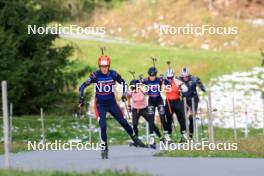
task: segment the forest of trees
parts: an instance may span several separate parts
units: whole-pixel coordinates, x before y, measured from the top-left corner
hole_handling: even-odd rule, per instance
[[[27,25],[45,26],[54,21],[64,21],[71,18],[70,10],[62,6],[59,1],[45,0],[12,0],[4,1],[0,0],[0,43],[1,47],[0,54],[0,80],[7,80],[8,84],[9,102],[13,103],[15,114],[30,114],[39,113],[39,108],[42,107],[49,110],[56,104],[64,102],[66,98],[69,98],[73,108],[77,103],[76,92],[77,80],[90,70],[86,67],[80,70],[70,71],[66,68],[75,63],[69,61],[68,58],[73,52],[73,47],[69,45],[61,47],[54,47],[54,41],[60,36],[51,34],[42,34],[28,35],[27,30]]]

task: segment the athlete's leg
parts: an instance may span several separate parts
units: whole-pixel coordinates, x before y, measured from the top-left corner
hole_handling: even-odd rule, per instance
[[[119,123],[126,131],[129,134],[135,145],[135,146],[142,147],[146,147],[146,145],[140,140],[138,138],[135,134],[132,128],[128,123],[126,119],[125,119],[122,111],[117,103],[113,103],[112,105],[111,103],[111,107],[109,111],[110,113]]]
[[[165,113],[165,108],[162,100],[161,100],[158,105],[158,110],[160,118],[164,132],[164,133],[168,133],[167,123]]]
[[[158,137],[161,138],[161,134],[159,130],[159,129],[155,123],[155,108],[154,104],[150,101],[149,100],[148,111],[148,117],[154,124],[154,130]]]
[[[194,100],[195,102],[195,114],[197,114],[198,109],[199,99],[197,96]]]
[[[111,104],[111,106],[109,110],[110,113],[119,123],[126,131],[130,136],[131,138],[135,137],[135,134],[132,128],[128,123],[126,119],[124,117],[123,113],[121,109],[117,103],[113,103],[115,104]]]
[[[153,134],[154,130],[154,119],[149,118],[148,109],[146,108],[142,109],[140,109],[140,116],[141,116],[146,120],[149,125],[149,133],[152,134]]]
[[[192,101],[193,100],[189,99],[188,98],[187,103],[190,115],[189,116],[189,137],[192,138],[193,134],[193,114],[192,105]]]
[[[155,108],[153,104],[149,103],[148,109],[147,114],[148,112],[148,117],[150,120],[151,121],[154,123],[155,123]]]
[[[133,129],[135,133],[136,136],[138,136],[138,121],[140,116],[138,112],[138,110],[133,108],[132,111],[132,119]]]
[[[168,133],[169,134],[171,135],[172,133],[172,129],[173,115],[173,110],[170,102],[169,101],[170,105],[169,105],[167,100],[165,107],[165,112],[167,121],[167,125]]]
[[[96,102],[94,107],[97,120],[99,124],[100,130],[100,134],[102,143],[107,143],[107,132],[106,134],[107,129],[106,114],[107,108],[104,106],[97,103]]]
[[[173,111],[176,113],[178,121],[180,125],[180,129],[181,133],[182,134],[186,132],[186,126],[184,114],[184,105],[182,101],[181,100],[177,100],[177,102],[176,100],[173,106]]]

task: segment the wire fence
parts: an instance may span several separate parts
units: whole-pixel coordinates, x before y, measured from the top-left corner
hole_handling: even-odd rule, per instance
[[[214,127],[224,127],[233,129],[233,136],[234,140],[238,140],[238,128],[243,129],[244,137],[248,137],[250,127],[254,127],[256,122],[259,127],[262,122],[263,134],[264,136],[264,100],[263,103],[262,111],[256,111],[252,112],[248,110],[247,106],[244,106],[244,108],[237,108],[240,102],[236,102],[234,97],[231,102],[232,107],[228,109],[224,109],[215,105],[210,91],[208,91],[208,96],[201,98],[200,102],[200,106],[196,113],[192,113],[194,121],[193,126],[194,132],[193,137],[194,142],[196,143],[203,140],[208,140],[204,138],[207,136],[210,143],[215,143],[215,134]],[[11,147],[12,141],[13,121],[17,121],[16,120],[28,122],[34,120],[40,123],[41,138],[41,142],[45,143],[46,140],[45,135],[46,135],[45,128],[45,122],[54,122],[58,120],[50,118],[45,118],[45,116],[42,108],[40,109],[40,113],[39,118],[34,119],[22,118],[24,117],[14,118],[13,115],[13,107],[12,103],[8,105],[7,86],[7,82],[2,80],[2,103],[3,123],[4,141],[5,161],[5,165],[7,169],[10,165],[10,157],[9,155]],[[92,143],[92,137],[95,126],[92,119],[95,119],[95,116],[90,109],[87,108],[86,114],[81,116],[81,117],[88,118],[88,139],[89,143]],[[184,104],[185,119],[187,130],[188,135],[189,133],[189,116],[191,112],[186,102],[185,97],[183,100]],[[148,144],[149,138],[148,123],[144,121],[145,135],[145,139]],[[127,119],[131,122],[130,116],[128,111],[124,109]],[[195,109],[194,105],[195,105],[194,99],[192,99],[191,109]],[[200,133],[202,133],[202,137],[198,138]],[[64,121],[71,120],[73,119],[66,119],[65,117]],[[77,118],[81,118],[77,115],[73,116]],[[254,116],[258,118],[253,119]]]

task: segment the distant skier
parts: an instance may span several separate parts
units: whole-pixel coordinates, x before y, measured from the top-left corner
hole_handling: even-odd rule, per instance
[[[94,107],[96,115],[101,131],[102,158],[108,158],[108,154],[107,135],[106,131],[107,127],[106,114],[108,112],[113,116],[126,131],[134,142],[135,145],[141,147],[146,147],[137,137],[132,128],[124,117],[123,113],[116,101],[114,93],[114,86],[116,82],[117,82],[123,86],[123,90],[122,101],[126,101],[127,94],[126,93],[126,83],[116,71],[110,69],[110,59],[107,55],[103,55],[99,57],[98,62],[99,70],[92,72],[88,79],[81,85],[80,89],[80,93],[79,108],[81,108],[84,102],[84,91],[86,87],[93,83],[95,84],[95,90],[96,94],[95,96]]]
[[[132,110],[132,118],[133,128],[135,132],[136,136],[138,136],[138,122],[141,115],[148,123],[149,125],[149,131],[150,135],[149,144],[151,148],[156,148],[156,146],[154,136],[154,130],[155,132],[160,139],[162,137],[158,128],[154,123],[154,120],[149,117],[148,110],[148,103],[146,98],[147,92],[143,89],[142,82],[141,84],[139,80],[132,80],[130,83],[130,89],[131,89],[128,94],[128,106],[130,110],[131,112]]]
[[[151,119],[155,120],[155,112],[157,107],[159,113],[160,119],[164,132],[164,137],[167,142],[171,141],[171,139],[168,133],[166,118],[165,113],[165,109],[163,99],[161,95],[162,86],[164,82],[163,78],[159,77],[157,77],[157,70],[155,67],[151,67],[148,71],[148,78],[146,78],[141,82],[144,84],[148,86],[148,93],[149,97],[148,102],[148,113]],[[160,139],[163,140],[163,138]]]
[[[188,91],[185,93],[183,93],[183,96],[187,98],[186,99],[189,110],[191,110],[191,115],[190,113],[189,119],[190,123],[189,124],[190,136],[189,136],[192,140],[193,134],[193,113],[197,113],[199,98],[196,87],[198,86],[203,92],[207,92],[206,91],[205,87],[199,78],[194,76],[190,74],[190,72],[188,68],[184,67],[185,68],[182,68],[180,75],[180,79],[185,83],[188,88]],[[192,98],[194,98],[194,111],[192,108]]]
[[[181,98],[181,93],[184,93],[188,91],[188,89],[185,84],[185,83],[180,80],[175,78],[175,73],[173,69],[169,68],[166,73],[166,76],[170,83],[171,88],[169,86],[166,90],[165,88],[166,94],[166,103],[165,108],[167,123],[168,129],[168,133],[171,137],[172,133],[173,113],[175,113],[177,117],[180,127],[181,137],[180,142],[185,142],[187,141],[187,137],[185,119],[184,108],[184,104]]]

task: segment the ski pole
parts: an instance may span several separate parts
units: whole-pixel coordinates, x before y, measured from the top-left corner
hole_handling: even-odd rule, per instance
[[[234,93],[233,91],[232,103],[232,107],[233,119],[233,123],[234,137],[235,141],[237,141],[237,132],[236,123],[236,119],[235,104],[235,98]]]
[[[205,138],[204,128],[203,119],[201,116],[200,118],[202,131],[202,140],[206,139]],[[202,112],[202,109],[200,107],[200,112]]]
[[[135,72],[133,71],[129,71],[129,72],[132,76],[135,81]]]
[[[87,113],[86,113],[88,117],[89,121],[89,126],[88,124],[89,128],[89,142],[91,145],[92,141],[92,117],[93,116],[89,115],[89,111],[87,109]]]
[[[264,134],[264,96],[262,100],[263,112],[262,111],[263,114],[263,136]],[[264,61],[264,60],[263,59],[263,61]]]
[[[128,108],[127,103],[124,101],[126,112],[127,110],[128,119],[131,119]]]
[[[208,129],[209,141],[210,143],[214,143],[215,142],[214,133],[213,119],[212,112],[212,103],[211,92],[209,89],[208,94],[207,106],[208,114]]]
[[[199,141],[198,136],[198,131],[196,117],[196,116],[195,101],[193,97],[191,100],[192,105],[191,110],[192,110],[193,124],[193,129],[194,139],[195,143],[198,143],[198,139]]]
[[[168,105],[169,111],[172,116],[172,124],[174,128],[176,135],[176,139],[177,137],[177,131],[175,123],[173,116],[173,114],[170,103],[168,99],[166,99]]]
[[[188,110],[186,97],[183,98],[184,104],[184,108],[185,122],[186,126],[187,138],[189,139],[190,132],[189,131],[189,123]]]
[[[171,68],[170,64],[172,63],[169,61],[165,62],[167,63],[169,70]]]
[[[172,120],[173,124],[172,122],[175,132],[176,136],[176,140],[178,140],[177,130],[175,122],[176,120],[175,121],[172,114],[172,118],[173,122]]]
[[[248,123],[248,114],[247,105],[245,105],[245,127],[244,132],[245,138],[247,138],[249,134]]]
[[[153,64],[153,65],[156,69],[155,63],[157,60],[157,58],[151,57]]]
[[[104,51],[107,49],[104,47],[99,48],[101,49],[102,56],[103,54],[104,56]]]
[[[146,142],[149,146],[149,125],[147,121],[148,120],[145,121],[146,125]]]
[[[170,114],[172,114],[172,111],[170,103],[168,99],[166,97],[166,99],[168,106]]]
[[[80,117],[82,110],[82,105],[79,104],[77,113],[77,117]]]

